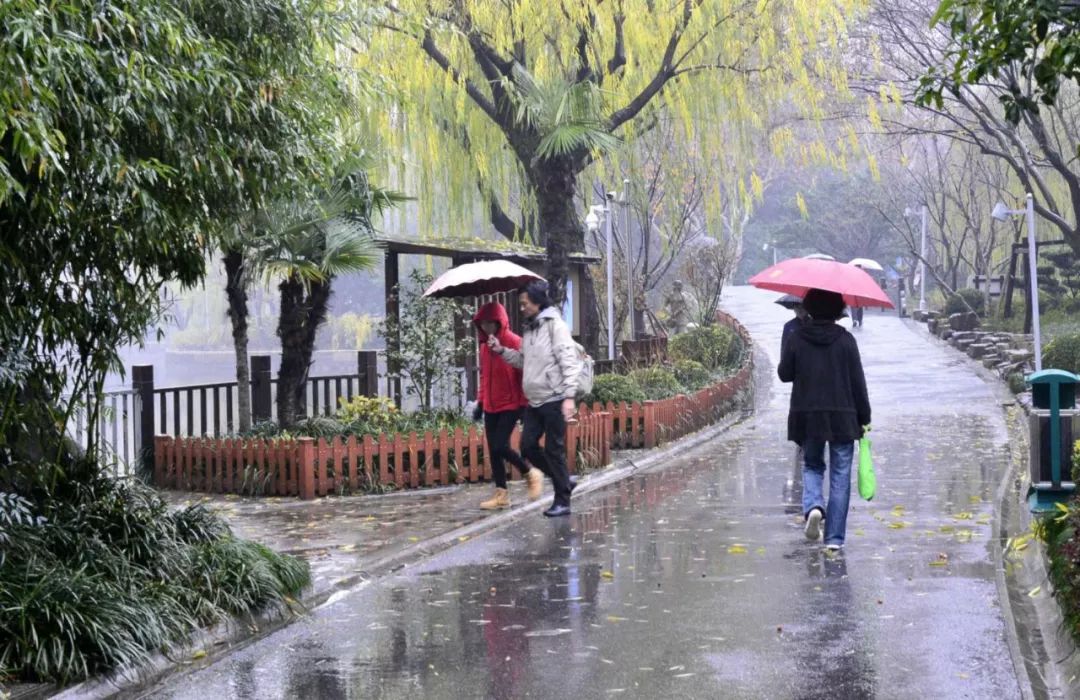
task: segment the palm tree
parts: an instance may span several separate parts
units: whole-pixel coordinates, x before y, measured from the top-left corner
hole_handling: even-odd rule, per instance
[[[276,400],[278,424],[283,430],[292,427],[303,417],[306,384],[318,328],[325,323],[333,279],[340,274],[369,270],[377,264],[378,254],[373,239],[372,216],[404,198],[399,195],[372,186],[363,170],[357,170],[312,200],[285,202],[267,213],[265,232],[254,252],[254,265],[270,279],[277,278],[281,299],[277,334],[282,343],[282,357],[279,371]]]

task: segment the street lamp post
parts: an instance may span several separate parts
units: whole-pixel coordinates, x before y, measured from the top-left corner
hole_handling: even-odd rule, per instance
[[[629,339],[636,340],[634,287],[633,274],[634,267],[633,263],[630,227],[630,205],[629,196],[630,180],[626,177],[623,181],[624,188],[620,200],[623,211],[623,229],[626,243],[627,279],[629,335]]]
[[[1037,279],[1037,255],[1036,228],[1032,193],[1026,193],[1026,208],[1016,210],[1010,209],[1002,202],[997,202],[991,214],[992,218],[998,221],[1006,221],[1009,216],[1026,215],[1028,228],[1028,243],[1029,279],[1032,319],[1032,325],[1036,371],[1042,371],[1041,329]]]
[[[927,306],[925,296],[926,266],[925,268],[927,228],[928,226],[928,206],[924,203],[920,208],[920,216],[921,220],[920,231],[919,277],[920,294],[919,305],[919,312],[927,312]],[[905,208],[904,214],[908,217],[913,216],[914,212],[909,208]]]
[[[599,230],[600,220],[602,216],[605,223],[606,240],[605,244],[606,264],[606,278],[608,333],[608,360],[615,360],[614,321],[613,274],[612,235],[612,218],[609,204],[615,193],[608,193],[604,205],[592,205],[584,221],[590,231],[595,232]]]
[[[763,244],[763,251],[771,249],[772,251],[772,264],[775,265],[777,264],[777,251],[775,242],[771,241]]]

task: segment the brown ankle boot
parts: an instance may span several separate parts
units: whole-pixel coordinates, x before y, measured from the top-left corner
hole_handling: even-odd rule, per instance
[[[509,508],[511,505],[507,489],[503,488],[496,488],[494,496],[490,499],[482,502],[479,508],[486,510],[491,510]]]
[[[543,489],[543,473],[538,469],[533,467],[526,472],[525,476],[528,487],[528,498],[531,502],[541,497]]]

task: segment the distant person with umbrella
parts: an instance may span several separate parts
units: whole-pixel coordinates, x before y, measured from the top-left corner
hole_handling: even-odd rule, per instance
[[[519,292],[519,308],[525,319],[521,350],[506,348],[496,336],[489,336],[488,343],[492,352],[506,360],[512,366],[523,369],[523,391],[529,404],[525,410],[521,445],[524,456],[551,479],[555,493],[553,505],[543,512],[546,517],[570,516],[570,495],[573,488],[566,464],[565,436],[567,422],[573,419],[576,409],[575,399],[582,363],[569,329],[548,295],[548,283],[543,280],[533,280]],[[545,441],[543,449],[538,446],[541,434]]]
[[[480,307],[473,318],[479,341],[479,381],[473,419],[484,419],[484,430],[495,486],[495,495],[479,504],[481,509],[490,510],[508,508],[511,504],[508,491],[506,462],[513,464],[527,479],[529,500],[539,499],[542,491],[542,473],[538,470],[527,466],[524,460],[510,445],[510,438],[528,403],[522,391],[522,370],[512,366],[492,351],[488,344],[488,338],[496,338],[503,347],[515,350],[521,349],[521,338],[510,330],[507,311],[500,302],[490,302]]]
[[[884,268],[874,260],[866,258],[856,258],[851,260],[848,264],[869,272],[883,272]],[[864,308],[860,305],[853,305],[851,309],[852,327],[863,327]]]
[[[851,472],[855,440],[862,438],[864,426],[870,425],[871,412],[866,384],[857,343],[852,335],[835,322],[843,315],[845,304],[841,293],[812,288],[803,296],[803,305],[811,320],[792,335],[784,345],[777,373],[782,382],[793,382],[788,419],[788,439],[800,445],[804,451],[802,501],[805,537],[812,541],[820,540],[823,520],[825,548],[837,550],[844,545],[851,487]],[[827,506],[823,494],[826,447],[829,454],[829,496]]]
[[[800,297],[791,294],[787,294],[776,300],[776,303],[794,312],[795,317],[784,324],[782,331],[781,353],[783,346],[790,334],[798,330],[808,320],[808,315],[804,308]]]

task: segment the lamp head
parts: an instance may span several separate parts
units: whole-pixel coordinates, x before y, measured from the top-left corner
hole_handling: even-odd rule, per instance
[[[999,200],[995,205],[991,213],[992,219],[999,221],[1006,221],[1012,213],[1004,203]]]

